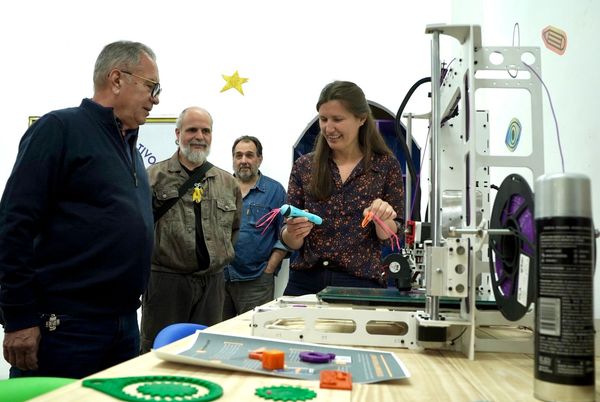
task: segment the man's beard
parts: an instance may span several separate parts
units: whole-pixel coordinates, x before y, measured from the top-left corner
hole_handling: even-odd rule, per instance
[[[204,163],[209,155],[210,151],[210,146],[206,144],[206,150],[192,150],[190,145],[185,145],[181,143],[180,146],[180,151],[186,159],[192,163],[200,165]]]
[[[244,182],[248,182],[252,180],[258,173],[258,169],[256,169],[256,171],[251,167],[242,170],[242,168],[238,169],[235,173],[236,177],[241,181]]]

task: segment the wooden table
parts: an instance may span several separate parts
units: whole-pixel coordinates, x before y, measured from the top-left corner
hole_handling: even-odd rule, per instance
[[[314,390],[318,396],[310,401],[371,402],[415,401],[537,401],[533,395],[533,356],[528,354],[500,353],[477,353],[475,360],[470,361],[462,353],[434,350],[428,350],[421,352],[404,349],[385,349],[395,351],[412,375],[407,379],[375,384],[354,384],[351,391],[320,389],[318,382],[285,379],[248,373],[230,371],[166,362],[149,353],[115,366],[91,376],[99,378],[153,375],[171,375],[197,377],[218,383],[224,388],[224,396],[217,401],[265,402],[266,400],[253,394],[256,388],[277,385],[299,385]],[[97,401],[116,402],[114,398],[94,390],[82,387],[79,381],[32,400],[38,402],[44,401],[67,402]],[[246,335],[250,335],[251,312],[206,329],[205,331]],[[177,348],[191,339],[187,338],[165,347]],[[600,364],[596,358],[596,382],[598,383]],[[600,401],[600,390],[596,389],[596,400]]]

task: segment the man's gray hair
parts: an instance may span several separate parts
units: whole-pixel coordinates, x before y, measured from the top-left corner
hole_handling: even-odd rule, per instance
[[[142,54],[147,54],[152,60],[156,61],[156,57],[151,48],[139,42],[125,41],[118,41],[106,45],[100,53],[95,64],[93,80],[95,90],[103,87],[106,83],[110,72],[114,69],[132,70],[139,64]]]

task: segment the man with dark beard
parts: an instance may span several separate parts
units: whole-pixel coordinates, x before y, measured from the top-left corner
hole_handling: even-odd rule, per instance
[[[274,276],[280,268],[281,262],[287,253],[285,246],[278,239],[279,230],[283,222],[283,218],[280,214],[263,233],[263,227],[256,227],[257,221],[273,209],[279,208],[285,203],[286,193],[282,185],[278,182],[262,174],[259,169],[263,159],[261,142],[254,136],[242,136],[234,141],[232,149],[233,169],[241,189],[243,198],[242,222],[238,241],[235,247],[235,258],[224,270],[225,275],[226,291],[223,313],[223,319],[228,319],[274,299]]]
[[[142,299],[141,352],[149,351],[158,332],[170,324],[180,322],[198,323],[209,326],[222,321],[222,307],[225,295],[223,269],[234,257],[234,246],[240,229],[242,206],[242,196],[236,180],[231,174],[207,162],[212,140],[213,119],[206,110],[198,107],[189,107],[184,110],[177,119],[175,132],[178,149],[171,158],[148,167],[148,175],[153,194],[153,206],[155,218],[155,240],[149,285]]]

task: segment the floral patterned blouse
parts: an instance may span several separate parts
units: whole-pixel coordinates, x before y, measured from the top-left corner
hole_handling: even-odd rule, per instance
[[[379,198],[389,203],[396,210],[398,229],[404,228],[401,223],[404,219],[404,194],[402,174],[399,163],[393,155],[373,155],[370,166],[367,171],[361,161],[343,184],[337,166],[331,158],[329,161],[336,188],[328,200],[318,201],[309,195],[309,186],[313,162],[313,152],[299,157],[292,168],[288,188],[288,203],[292,205],[323,217],[323,224],[314,226],[306,238],[296,258],[291,264],[291,269],[296,270],[317,269],[323,267],[343,271],[358,277],[374,279],[384,286],[387,280],[385,268],[381,260],[381,247],[390,240],[381,240],[377,238],[373,221],[366,227],[362,229],[363,212],[375,199]]]

